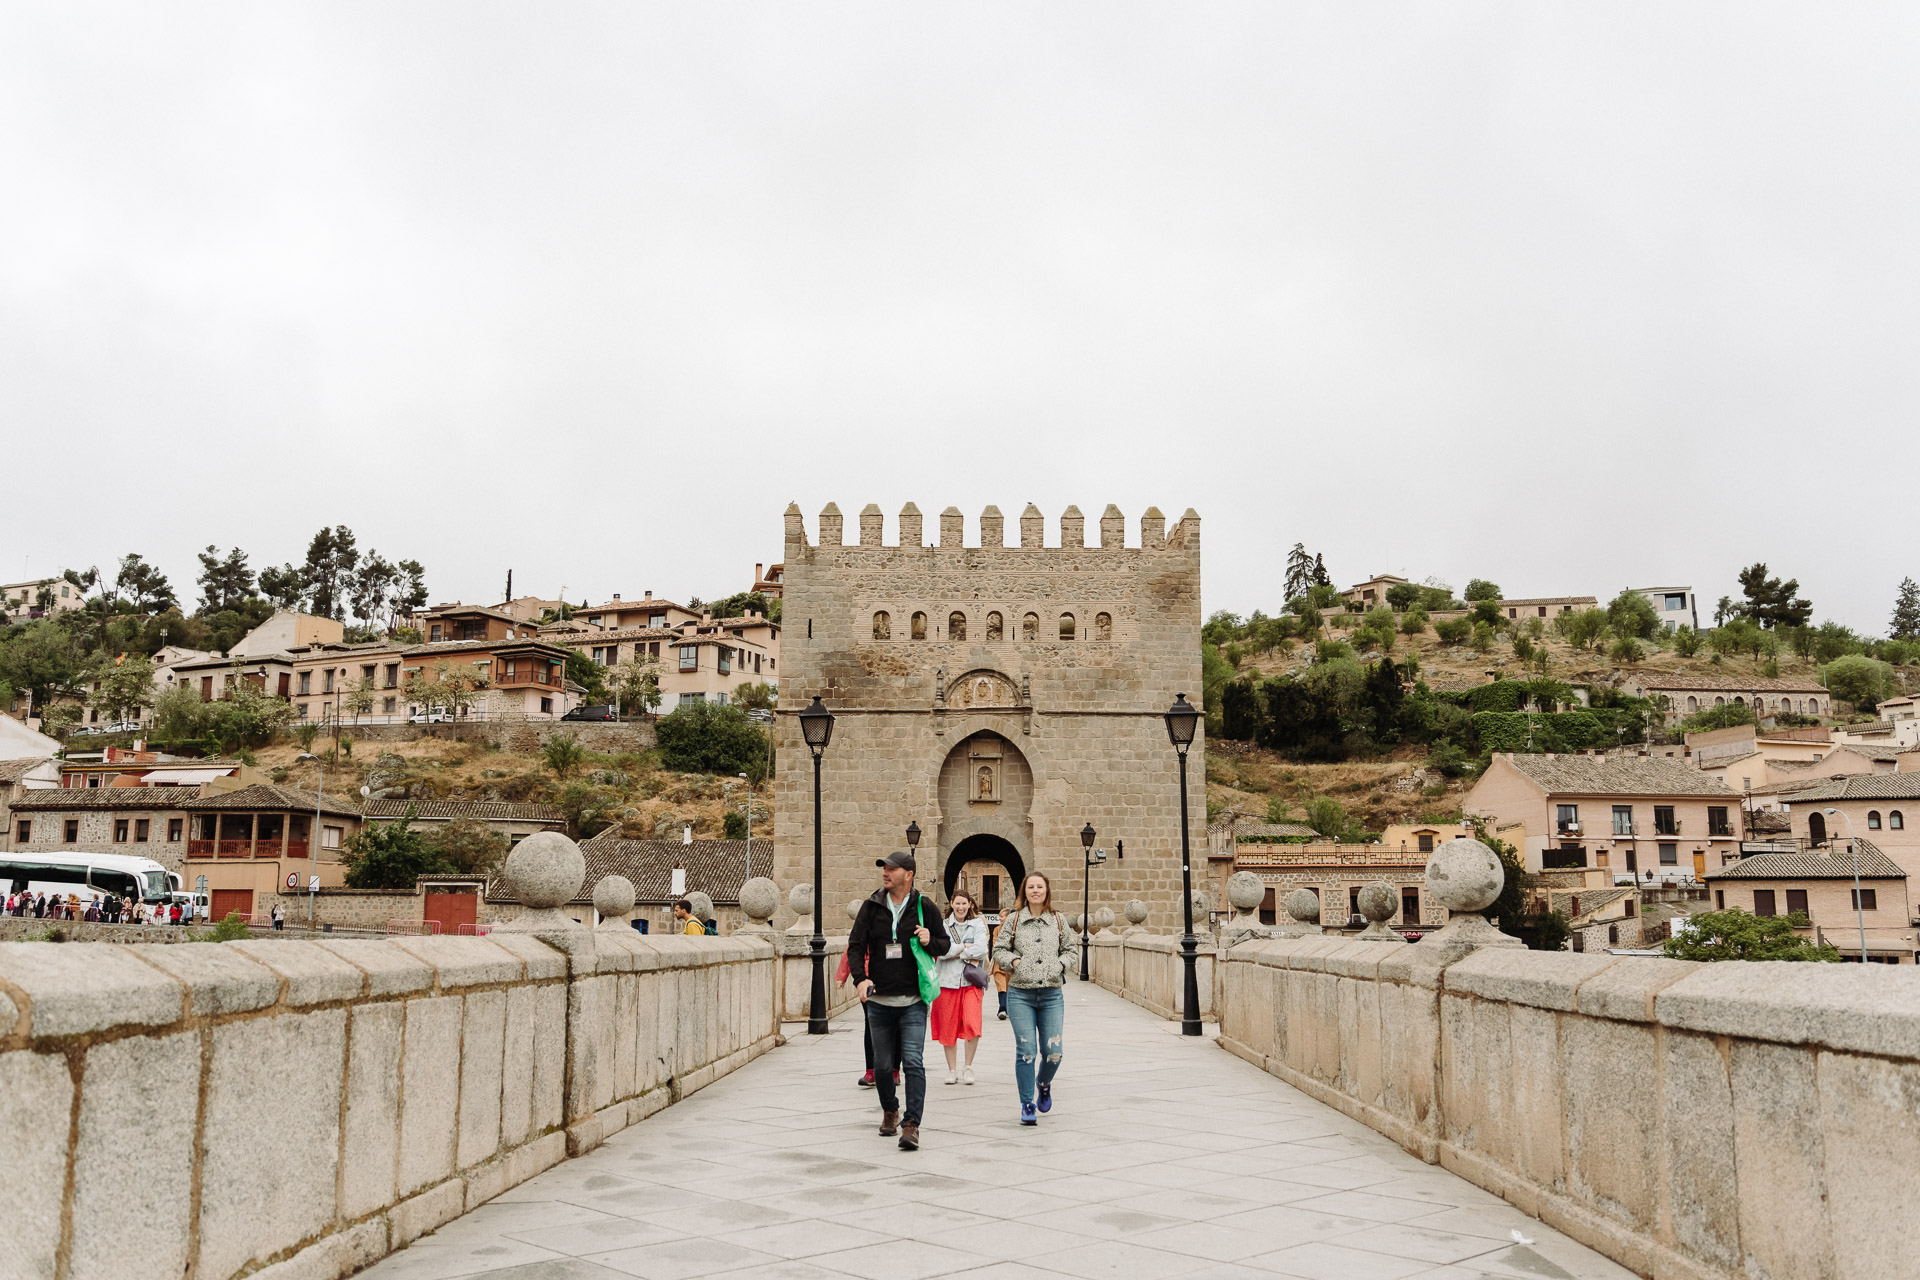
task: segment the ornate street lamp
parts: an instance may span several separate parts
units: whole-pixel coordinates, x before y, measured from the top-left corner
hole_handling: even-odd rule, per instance
[[[1202,713],[1187,702],[1185,694],[1179,693],[1173,705],[1164,715],[1169,737],[1178,754],[1180,763],[1181,829],[1184,932],[1181,941],[1184,976],[1182,1035],[1202,1036],[1197,977],[1197,941],[1193,925],[1190,859],[1189,810],[1187,784],[1187,757]]]
[[[922,833],[916,821],[912,821],[906,829],[905,836],[910,849],[917,849]]]
[[[1081,830],[1080,837],[1083,848],[1083,911],[1081,925],[1081,964],[1080,981],[1089,980],[1090,926],[1090,872],[1092,866],[1105,861],[1106,851],[1092,848],[1097,834],[1089,822]]]
[[[825,959],[825,939],[822,928],[824,902],[822,880],[821,764],[823,753],[831,739],[834,717],[822,704],[820,697],[816,695],[809,706],[798,714],[804,740],[813,757],[814,767],[814,858],[813,931],[810,942],[812,966],[808,1034],[827,1034],[829,1030]]]

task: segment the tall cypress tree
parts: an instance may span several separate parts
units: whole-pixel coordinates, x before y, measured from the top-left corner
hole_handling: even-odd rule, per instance
[[[1902,640],[1920,639],[1920,585],[1909,575],[1903,579],[1899,587],[1890,627],[1890,638]]]

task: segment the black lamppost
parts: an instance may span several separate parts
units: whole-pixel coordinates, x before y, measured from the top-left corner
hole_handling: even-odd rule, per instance
[[[1083,910],[1081,926],[1081,981],[1089,981],[1090,923],[1090,872],[1092,866],[1105,861],[1106,856],[1104,850],[1093,849],[1093,844],[1097,834],[1089,822],[1081,829],[1080,836],[1083,847]]]
[[[798,715],[804,740],[812,755],[814,764],[814,869],[813,931],[810,942],[812,966],[810,1008],[808,1026],[808,1034],[827,1034],[829,1030],[825,960],[825,939],[822,929],[823,896],[822,873],[821,765],[822,755],[830,740],[835,717],[823,706],[819,696],[815,696],[811,704]]]
[[[916,821],[911,821],[905,832],[905,836],[910,849],[917,849],[922,833]]]
[[[1193,927],[1188,796],[1187,791],[1187,756],[1202,713],[1188,703],[1183,692],[1164,716],[1170,740],[1179,755],[1180,768],[1181,822],[1184,932],[1181,941],[1184,976],[1182,1035],[1202,1036],[1197,977],[1197,940]]]

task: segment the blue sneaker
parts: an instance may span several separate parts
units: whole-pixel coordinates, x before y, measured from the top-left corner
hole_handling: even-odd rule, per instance
[[[1022,1102],[1020,1113],[1020,1124],[1027,1126],[1037,1125],[1037,1115],[1034,1103]]]
[[[1040,1113],[1050,1112],[1052,1105],[1051,1088],[1050,1083],[1039,1085],[1037,1108]]]

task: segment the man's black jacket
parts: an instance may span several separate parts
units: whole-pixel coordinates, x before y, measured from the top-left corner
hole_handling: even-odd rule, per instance
[[[924,950],[935,959],[944,956],[951,946],[940,912],[932,901],[912,889],[901,913],[896,939],[902,946],[899,960],[887,960],[885,950],[892,924],[887,892],[882,888],[863,903],[849,937],[849,971],[855,985],[868,978],[874,982],[873,994],[881,996],[920,996],[917,968],[909,942],[922,924],[929,930],[930,942]]]

